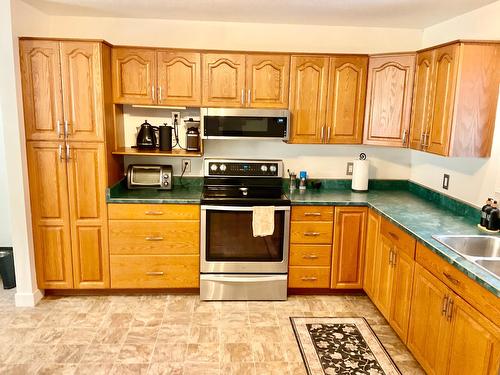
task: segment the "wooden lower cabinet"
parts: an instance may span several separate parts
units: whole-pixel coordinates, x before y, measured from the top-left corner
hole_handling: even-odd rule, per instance
[[[375,261],[380,228],[380,216],[372,210],[369,210],[368,214],[367,223],[365,257],[365,265],[363,285],[363,289],[372,300],[375,299],[378,281],[378,274],[375,267]]]

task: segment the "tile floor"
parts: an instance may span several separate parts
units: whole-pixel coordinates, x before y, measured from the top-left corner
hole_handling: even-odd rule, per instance
[[[14,292],[1,289],[0,297],[0,374],[183,374],[187,375],[236,374],[262,375],[267,374],[306,374],[288,316],[363,316],[367,319],[404,375],[424,373],[374,306],[366,296],[292,296],[285,302],[202,302],[195,295],[168,295],[69,297],[50,297],[43,300],[35,309],[14,308]]]

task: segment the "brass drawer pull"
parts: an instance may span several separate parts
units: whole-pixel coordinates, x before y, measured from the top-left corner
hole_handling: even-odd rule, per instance
[[[145,215],[163,215],[163,212],[159,211],[147,211],[146,210]]]
[[[399,237],[395,234],[394,233],[389,231],[388,234],[393,238],[398,241],[399,241]]]
[[[146,272],[146,275],[151,276],[160,276],[164,275],[164,272],[162,271],[149,271],[151,272]]]
[[[164,237],[160,236],[149,236],[145,237],[145,240],[148,241],[160,241],[164,240]]]
[[[304,232],[304,236],[319,236],[320,234],[320,232]]]
[[[309,254],[311,255],[305,255],[304,254],[303,259],[317,259],[318,257],[318,256],[314,254]]]
[[[447,318],[450,322],[452,318],[453,306],[454,302],[450,297],[448,302],[446,318]]]
[[[318,279],[315,277],[302,277],[301,280],[304,281],[315,281]]]
[[[442,306],[442,310],[441,311],[442,315],[445,315],[447,310],[448,300],[449,298],[446,294],[443,298]]]
[[[460,281],[451,276],[449,273],[443,271],[443,275],[451,282],[455,285],[459,285],[460,283]]]
[[[321,216],[321,213],[319,212],[306,212],[305,211],[304,216]]]

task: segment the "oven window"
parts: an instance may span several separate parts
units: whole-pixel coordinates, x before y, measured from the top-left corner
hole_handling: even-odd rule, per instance
[[[283,260],[284,211],[275,211],[275,229],[273,235],[262,237],[253,237],[252,223],[253,211],[229,211],[207,210],[206,215],[206,261],[241,261],[278,262]]]

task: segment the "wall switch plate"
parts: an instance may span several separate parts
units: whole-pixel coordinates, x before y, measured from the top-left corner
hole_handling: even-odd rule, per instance
[[[346,175],[353,175],[353,162],[348,162],[347,165],[346,171]]]
[[[449,186],[450,176],[448,174],[444,174],[443,177],[443,182],[442,186],[444,190],[445,189],[448,190]]]
[[[183,159],[182,161],[181,170],[181,174],[183,170],[184,172],[185,173],[190,173],[191,171],[191,160],[189,159]],[[185,167],[185,171],[184,169]]]

